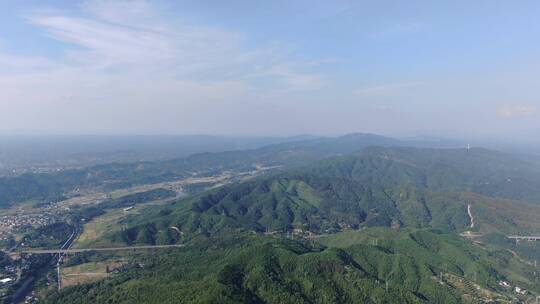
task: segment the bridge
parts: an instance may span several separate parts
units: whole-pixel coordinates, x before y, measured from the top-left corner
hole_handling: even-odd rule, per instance
[[[513,236],[508,236],[509,239],[513,239],[517,241],[522,241],[520,240],[529,241],[540,241],[540,236],[521,236],[515,235]]]
[[[19,253],[28,254],[71,254],[85,252],[108,251],[123,251],[130,250],[153,249],[176,248],[180,248],[186,246],[183,244],[175,244],[171,245],[153,245],[137,246],[115,247],[93,248],[81,248],[59,249],[33,249],[23,250]]]

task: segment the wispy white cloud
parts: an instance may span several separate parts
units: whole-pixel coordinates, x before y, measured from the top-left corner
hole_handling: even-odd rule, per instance
[[[531,116],[537,113],[538,108],[534,105],[504,105],[506,106],[502,106],[497,109],[497,114],[499,117],[506,118],[524,117]]]
[[[138,132],[142,130],[192,132],[214,132],[227,124],[227,118],[249,111],[256,113],[263,103],[271,99],[270,92],[292,90],[310,90],[321,85],[323,77],[313,72],[313,61],[290,60],[289,47],[274,43],[262,46],[249,46],[249,36],[221,28],[189,24],[169,18],[155,2],[141,0],[129,1],[85,1],[77,12],[68,12],[51,9],[39,10],[27,16],[26,20],[40,29],[52,39],[64,45],[64,56],[51,58],[43,57],[27,57],[0,53],[0,129],[24,128],[28,121],[43,128],[65,130],[116,130],[120,132]]]
[[[71,68],[81,68],[105,72],[150,74],[154,73],[186,79],[214,81],[252,78],[253,75],[275,78],[276,83],[307,88],[306,83],[312,83],[319,77],[294,68],[298,65],[289,64],[285,48],[277,48],[272,45],[257,47],[249,47],[245,35],[217,28],[188,25],[175,21],[167,20],[150,1],[109,1],[97,0],[85,2],[82,6],[82,13],[77,15],[67,15],[60,12],[48,11],[28,16],[29,22],[46,30],[50,37],[73,47],[67,48],[65,65]]]

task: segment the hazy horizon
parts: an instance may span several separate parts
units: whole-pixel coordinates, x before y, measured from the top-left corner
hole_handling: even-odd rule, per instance
[[[503,3],[456,1],[444,3],[421,1],[406,2],[338,1],[330,3],[309,1],[283,2],[230,1],[225,4],[200,1],[107,1],[101,0],[32,2],[0,3],[0,133],[131,135],[179,135],[198,134],[248,136],[291,136],[299,134],[334,135],[362,132],[400,138],[417,136],[458,139],[535,142],[540,126],[538,109],[540,105],[538,37],[540,4],[536,2]]]
[[[532,303],[540,298],[539,274],[540,236],[540,1],[315,0],[25,0],[0,2],[0,303],[149,303],[272,303]]]
[[[472,136],[451,136],[423,134],[417,134],[405,135],[374,133],[370,132],[354,131],[343,133],[313,133],[257,134],[239,134],[209,133],[154,133],[150,132],[130,133],[101,132],[91,133],[74,133],[47,131],[29,130],[14,130],[0,131],[0,139],[5,138],[20,139],[43,138],[41,139],[52,138],[70,138],[74,139],[93,138],[176,138],[203,137],[227,139],[284,139],[303,138],[314,137],[333,138],[350,135],[363,134],[379,136],[405,141],[413,141],[454,142],[475,144],[481,147],[491,147],[494,145],[500,145],[520,147],[526,146],[537,147],[540,145],[540,138],[511,138]]]

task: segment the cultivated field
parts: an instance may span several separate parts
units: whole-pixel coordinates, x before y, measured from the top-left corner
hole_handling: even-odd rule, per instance
[[[87,245],[101,238],[105,234],[121,230],[121,225],[119,221],[129,213],[126,212],[121,208],[115,209],[107,210],[105,214],[97,217],[83,226],[83,231],[76,241],[73,247],[76,248],[83,248]],[[130,213],[135,213],[135,208],[131,210],[128,212]]]
[[[86,263],[61,269],[62,285],[63,288],[99,280],[107,277],[111,274],[107,270],[111,271],[116,268],[117,268],[123,264],[123,260],[111,260],[113,261],[96,262]]]

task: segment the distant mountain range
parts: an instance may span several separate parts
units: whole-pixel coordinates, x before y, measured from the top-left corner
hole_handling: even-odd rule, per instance
[[[274,144],[254,149],[208,153],[201,153],[177,159],[147,162],[121,163],[114,163],[44,174],[27,174],[17,177],[0,178],[0,206],[7,206],[21,201],[32,200],[60,200],[64,192],[79,188],[96,187],[106,185],[111,189],[127,187],[138,184],[153,183],[173,180],[190,176],[195,173],[200,176],[211,175],[226,171],[243,171],[252,170],[257,166],[280,166],[284,169],[306,165],[326,158],[354,153],[369,147],[406,147],[408,143],[394,139],[370,134],[352,134],[334,138],[302,138],[298,140]],[[536,163],[503,153],[480,149],[468,150],[464,149],[403,150],[387,150],[387,157],[391,157],[402,167],[413,160],[415,166],[421,166],[430,179],[428,185],[438,190],[439,179],[443,179],[445,184],[455,187],[447,190],[471,191],[489,195],[493,194],[505,198],[533,201],[539,201],[540,195],[536,190],[540,180],[540,174]]]
[[[314,136],[305,135],[290,137],[233,137],[201,135],[177,136],[106,136],[88,135],[84,136],[52,135],[0,135],[0,174],[5,174],[22,171],[38,168],[49,169],[82,167],[113,162],[121,162],[152,161],[177,158],[204,152],[215,152],[252,149],[272,144],[303,140],[314,139]]]
[[[279,168],[253,179],[223,186],[165,204],[142,206],[138,213],[123,217],[111,231],[85,245],[89,246],[184,243],[184,248],[134,255],[123,271],[101,281],[51,292],[44,303],[322,303],[453,303],[502,302],[514,300],[516,295],[498,283],[503,280],[538,293],[531,264],[520,256],[540,258],[540,251],[534,247],[520,247],[508,241],[505,234],[540,234],[540,167],[534,162],[510,154],[479,148],[429,148],[409,147],[402,141],[370,134],[354,134],[336,138],[318,138],[275,144],[248,150],[197,154],[173,160],[104,165],[44,175],[26,175],[0,181],[0,193],[6,202],[49,198],[75,187],[98,187],[104,183],[118,187],[177,179],[197,173],[200,177],[224,172],[252,170],[257,166],[279,166]],[[83,214],[101,215],[100,204],[78,210]],[[473,242],[458,235],[467,231],[484,236]],[[106,206],[124,206],[123,199],[108,201]],[[105,257],[89,254],[79,259],[98,260]],[[148,194],[128,199],[142,203]]]
[[[79,188],[94,187],[106,184],[112,189],[126,187],[136,184],[152,183],[177,179],[189,176],[196,172],[200,175],[210,175],[227,170],[240,171],[254,169],[256,165],[281,166],[292,166],[334,155],[349,153],[371,145],[385,145],[398,144],[399,141],[375,135],[358,134],[335,138],[317,138],[309,136],[303,136],[286,139],[280,139],[278,143],[254,149],[240,150],[234,150],[232,145],[229,151],[196,153],[189,156],[167,160],[154,161],[118,162],[50,173],[28,173],[20,176],[0,178],[0,206],[8,206],[21,201],[32,200],[56,200],[61,199],[64,192]],[[189,148],[205,151],[213,151],[208,145],[219,146],[224,149],[219,140],[213,143],[210,137],[190,137],[188,141],[197,142],[201,141],[206,143],[206,147],[199,146],[196,148],[192,145],[187,144]],[[149,138],[150,142],[142,149],[154,151],[159,151],[160,147],[155,138]],[[187,153],[185,148],[175,153]],[[243,146],[255,145],[244,141]],[[261,144],[264,139],[253,140]],[[82,149],[85,147],[76,147],[75,149]]]
[[[129,243],[140,242],[142,235],[145,242],[156,243],[159,239],[159,233],[163,227],[174,226],[186,233],[216,233],[223,229],[242,228],[259,232],[282,232],[300,230],[306,233],[320,234],[364,227],[389,227],[436,228],[457,232],[468,230],[485,232],[526,233],[540,232],[540,173],[537,168],[505,154],[482,149],[454,149],[380,148],[370,147],[352,155],[329,158],[308,166],[294,169],[238,184],[228,185],[170,205],[147,210],[144,217],[132,219],[132,230],[124,231],[119,240]],[[474,214],[476,224],[471,228],[471,218],[467,211],[469,206]]]

